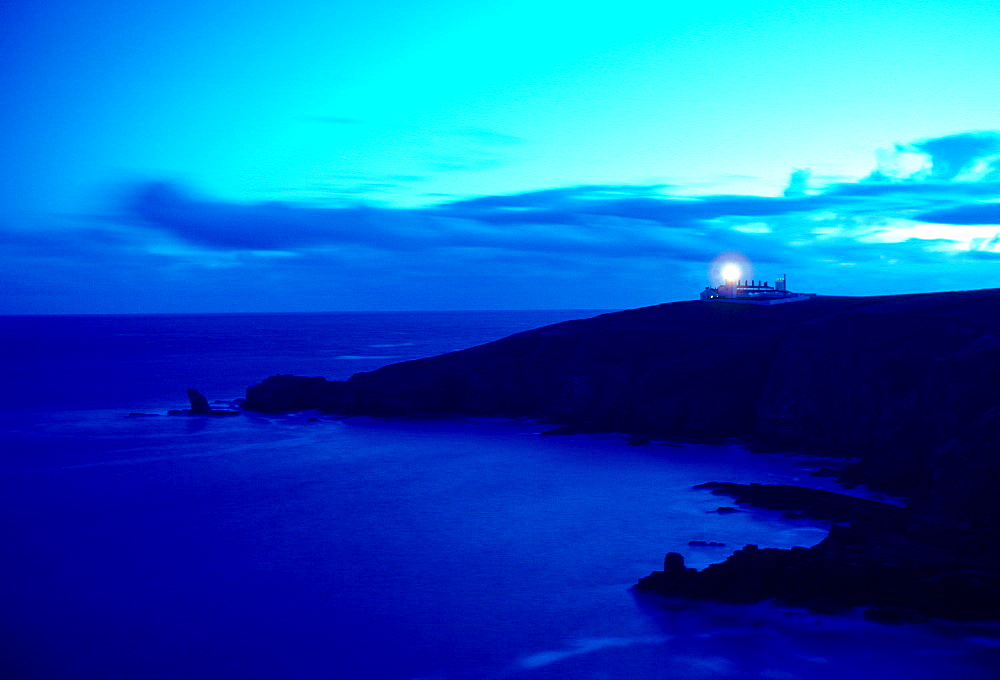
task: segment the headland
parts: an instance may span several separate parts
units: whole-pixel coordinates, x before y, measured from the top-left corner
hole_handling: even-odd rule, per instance
[[[664,570],[641,580],[638,587],[658,594],[742,602],[773,598],[813,607],[868,606],[874,619],[908,620],[927,615],[961,619],[1000,618],[1000,392],[1000,290],[872,297],[815,297],[792,304],[730,304],[710,300],[671,303],[551,325],[458,352],[392,365],[340,381],[278,374],[248,389],[243,409],[270,412],[318,409],[329,413],[385,416],[502,415],[538,418],[563,426],[563,431],[628,432],[640,438],[706,442],[738,438],[757,450],[805,452],[861,459],[846,469],[841,480],[907,496],[906,510],[839,514],[834,520],[846,523],[815,548],[784,551],[745,549],[699,573],[686,569],[680,556],[668,556]],[[789,511],[815,513],[816,498],[782,492]],[[766,506],[776,491],[757,489],[747,503]]]

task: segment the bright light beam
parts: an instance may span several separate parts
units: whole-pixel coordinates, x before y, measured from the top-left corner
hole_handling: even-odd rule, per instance
[[[721,273],[723,277],[724,281],[737,281],[741,274],[740,268],[736,264],[728,263],[722,269]]]

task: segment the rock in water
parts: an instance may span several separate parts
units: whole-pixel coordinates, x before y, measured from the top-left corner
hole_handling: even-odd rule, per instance
[[[187,392],[189,400],[191,405],[190,414],[195,415],[209,415],[213,413],[213,411],[208,402],[205,396],[195,389],[188,389]]]
[[[232,416],[239,415],[241,411],[218,409],[212,409],[207,400],[199,391],[192,389],[188,389],[187,392],[191,408],[182,410],[174,409],[168,411],[166,415],[181,416]],[[141,414],[129,414],[132,415],[143,415]]]
[[[680,554],[675,552],[671,552],[666,554],[664,561],[664,573],[669,576],[675,576],[687,574],[687,569],[685,565],[683,556]]]

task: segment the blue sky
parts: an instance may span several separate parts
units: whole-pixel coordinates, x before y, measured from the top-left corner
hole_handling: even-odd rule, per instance
[[[711,263],[726,251],[749,257],[758,279],[787,273],[792,289],[832,294],[877,294],[998,286],[1000,214],[1000,15],[992,2],[785,2],[620,3],[399,1],[365,2],[176,0],[151,7],[100,0],[9,2],[0,7],[0,108],[5,162],[0,170],[0,313],[44,313],[509,308],[621,308],[694,297],[710,280]]]

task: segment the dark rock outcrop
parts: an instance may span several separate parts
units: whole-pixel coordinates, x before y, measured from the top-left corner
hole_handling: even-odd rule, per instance
[[[306,377],[282,374],[271,377],[259,384],[248,388],[246,392],[246,398],[242,406],[243,410],[278,413],[315,409],[330,411],[348,411],[345,407],[345,382],[329,381],[321,377]]]
[[[698,570],[683,568],[683,558],[674,552],[670,565],[639,580],[635,589],[668,596],[736,603],[751,603],[774,598],[782,604],[802,606],[825,612],[836,612],[860,606],[877,608],[869,618],[889,621],[891,612],[909,612],[911,617],[932,616],[963,620],[996,619],[1000,614],[1000,583],[997,579],[997,562],[988,557],[953,551],[938,545],[930,545],[904,533],[889,532],[873,527],[863,529],[834,525],[828,538],[813,548],[771,549],[748,545],[720,563]]]
[[[813,548],[761,549],[751,544],[736,552],[725,561],[699,570],[683,568],[683,557],[673,552],[667,556],[671,566],[640,579],[635,589],[668,596],[739,603],[759,602],[768,598],[829,613],[859,606],[869,607],[865,617],[887,623],[912,622],[935,616],[964,620],[1000,618],[1000,554],[990,550],[975,550],[963,545],[958,536],[927,533],[921,528],[926,516],[897,506],[820,490],[781,485],[711,483],[698,486],[738,498],[740,502],[757,507],[794,511],[801,516],[852,523],[832,526],[829,537]]]
[[[790,511],[796,516],[840,522],[876,522],[886,525],[901,521],[904,515],[903,508],[890,504],[846,495],[834,492],[789,485],[721,483],[711,482],[694,487],[711,489],[713,494],[733,497],[737,503],[744,503],[759,508]]]

